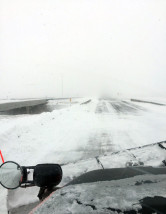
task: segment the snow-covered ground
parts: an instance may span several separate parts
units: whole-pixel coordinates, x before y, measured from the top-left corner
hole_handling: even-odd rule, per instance
[[[112,159],[110,163],[106,157],[113,152],[120,151],[131,148],[166,140],[166,107],[143,103],[135,103],[128,101],[124,101],[112,99],[106,99],[106,100],[94,98],[87,104],[79,105],[90,98],[85,99],[78,99],[74,106],[68,102],[67,108],[56,110],[52,112],[43,113],[39,115],[28,115],[8,117],[4,117],[0,118],[0,148],[3,153],[5,161],[10,160],[17,162],[21,165],[35,165],[39,163],[56,163],[63,164],[63,178],[62,185],[69,181],[75,176],[77,176],[87,171],[99,168],[95,158],[97,156],[103,156],[105,163],[111,167],[120,167],[123,159],[119,158]],[[27,204],[36,201],[38,188],[30,188],[28,189],[19,189],[12,192],[14,200],[10,200],[9,207],[14,207],[23,204]],[[0,198],[1,202],[0,213],[4,214],[7,213],[5,204],[7,191],[0,186]],[[156,157],[155,161],[148,162],[154,165],[158,165],[158,160]],[[89,160],[88,169],[86,166]]]

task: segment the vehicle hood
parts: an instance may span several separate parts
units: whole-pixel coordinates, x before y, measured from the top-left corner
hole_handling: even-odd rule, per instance
[[[47,213],[51,214],[56,213],[101,213],[135,213],[140,212],[143,208],[143,203],[148,199],[156,199],[156,196],[159,204],[161,200],[166,200],[166,187],[165,183],[166,179],[166,175],[154,175],[149,174],[145,175],[140,175],[128,178],[118,180],[106,181],[101,181],[90,183],[86,183],[71,185],[65,187],[55,192],[36,209],[31,213],[36,214],[43,214]]]

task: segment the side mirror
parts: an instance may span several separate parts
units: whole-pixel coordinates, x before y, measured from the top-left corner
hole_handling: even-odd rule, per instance
[[[0,166],[0,182],[2,186],[8,189],[16,189],[16,188],[20,187],[22,180],[23,176],[23,172],[21,166],[20,166],[16,163],[12,161],[8,161],[4,163]]]
[[[39,164],[35,166],[21,166],[18,164],[12,161],[7,161],[0,166],[0,184],[4,187],[8,189],[15,189],[19,187],[20,187],[24,188],[33,186],[44,187],[51,187],[56,186],[61,182],[62,178],[62,170],[60,165],[56,164]],[[31,172],[27,170],[33,170],[33,179],[29,180],[28,178],[29,178],[28,174]]]

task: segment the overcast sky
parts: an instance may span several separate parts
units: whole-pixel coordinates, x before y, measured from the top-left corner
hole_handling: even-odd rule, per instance
[[[166,0],[0,0],[0,98],[37,97],[53,96],[58,97],[62,96],[62,79],[63,81],[63,96],[79,96],[106,93],[112,95],[145,96],[155,96],[166,97]]]

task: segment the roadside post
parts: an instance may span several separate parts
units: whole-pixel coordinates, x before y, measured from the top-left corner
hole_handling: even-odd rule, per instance
[[[2,161],[2,163],[4,163],[4,159],[1,151],[0,149],[0,154]]]

